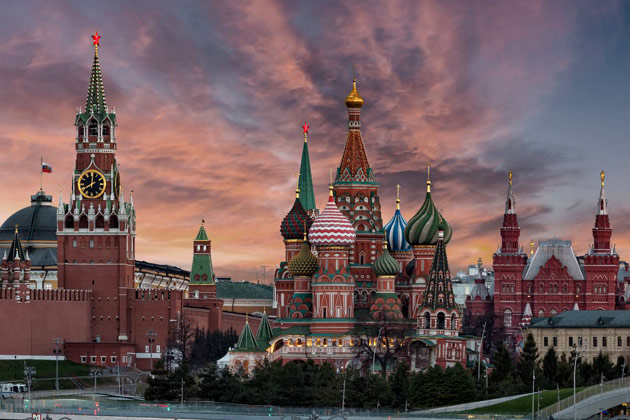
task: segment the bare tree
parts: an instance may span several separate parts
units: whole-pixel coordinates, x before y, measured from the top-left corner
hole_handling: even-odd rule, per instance
[[[390,316],[386,312],[381,314],[378,318],[371,321],[367,321],[356,327],[353,333],[353,345],[352,347],[357,359],[360,360],[364,368],[374,369],[376,363],[380,363],[381,373],[384,377],[387,372],[387,366],[401,358],[407,358],[409,345],[409,341],[405,333],[408,327],[408,321]]]
[[[185,315],[179,315],[176,326],[171,332],[167,345],[167,369],[171,370],[173,362],[177,362],[179,366],[190,361],[191,352],[195,333],[195,329],[189,318]]]

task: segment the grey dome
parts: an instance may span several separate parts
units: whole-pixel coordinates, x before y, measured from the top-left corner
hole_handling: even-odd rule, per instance
[[[35,195],[31,196],[31,205],[20,210],[9,216],[0,228],[0,241],[12,241],[14,234],[16,225],[18,225],[18,231],[20,240],[25,241],[56,241],[56,213],[57,209],[51,205],[52,201],[52,196],[47,195],[42,191],[38,191]]]

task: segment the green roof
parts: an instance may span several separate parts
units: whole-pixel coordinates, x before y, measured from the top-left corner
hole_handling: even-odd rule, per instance
[[[195,239],[197,241],[205,241],[209,240],[209,239],[204,227],[204,223],[202,220],[202,223],[199,229],[199,231]]]
[[[221,299],[266,299],[273,300],[273,287],[268,285],[257,284],[246,282],[216,282],[217,297]]]
[[[246,322],[236,345],[234,351],[250,352],[261,351],[255,338],[254,337],[248,322]]]
[[[309,154],[307,140],[304,140],[303,147],[298,184],[298,188],[300,189],[300,200],[305,210],[312,210],[316,208],[312,179]]]
[[[257,341],[263,341],[267,343],[273,336],[273,334],[269,322],[266,312],[264,312],[257,332],[256,337]]]
[[[92,112],[102,114],[106,112],[106,100],[98,55],[95,50],[93,65],[89,85],[88,93],[86,103],[86,113]]]
[[[541,317],[533,318],[531,324],[526,328],[630,328],[630,311],[621,310],[617,311],[612,310],[608,311],[586,311],[578,310],[576,311],[568,311],[560,313],[552,317]]]

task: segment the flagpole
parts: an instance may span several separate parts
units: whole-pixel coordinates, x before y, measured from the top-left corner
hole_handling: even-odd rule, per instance
[[[43,157],[40,157],[40,191],[43,191]]]

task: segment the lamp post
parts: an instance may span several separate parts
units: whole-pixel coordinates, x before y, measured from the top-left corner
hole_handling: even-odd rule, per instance
[[[534,415],[535,417],[535,364],[533,368],[532,383],[532,420],[536,419],[535,418]]]
[[[60,354],[59,346],[64,343],[63,338],[52,338],[52,343],[55,347],[56,348],[52,351],[55,355],[55,365],[56,369],[55,384],[55,388],[57,391],[60,389],[59,382],[59,375],[58,362],[59,352]]]
[[[32,379],[35,374],[36,374],[36,371],[35,367],[29,366],[26,365],[26,360],[24,363],[24,373],[27,384],[28,390],[28,395],[29,403],[31,400],[31,391]]]
[[[148,340],[150,348],[150,371],[152,371],[153,365],[153,344],[157,335],[157,333],[153,330],[148,330],[146,334],[148,338]]]
[[[94,398],[96,398],[97,379],[97,377],[101,375],[101,373],[100,369],[96,368],[92,368],[89,373],[94,379]]]
[[[486,323],[484,323],[483,328],[481,339],[478,349],[478,364],[477,379],[479,382],[480,376],[481,360],[481,356],[483,344],[484,334],[485,336]]]
[[[574,420],[576,420],[576,374],[577,362],[579,355],[579,348],[576,344],[574,347],[575,351],[574,363],[573,378],[573,408]],[[586,342],[578,342],[581,348],[583,345],[585,349],[586,347]]]

